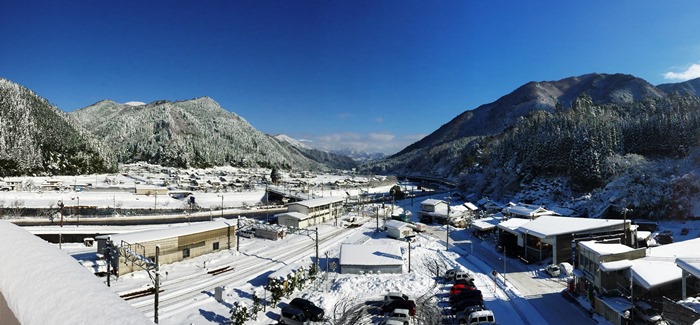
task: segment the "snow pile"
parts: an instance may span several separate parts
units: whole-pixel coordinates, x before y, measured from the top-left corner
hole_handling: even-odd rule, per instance
[[[0,255],[2,259],[0,266],[0,292],[7,302],[8,307],[20,323],[26,325],[39,324],[43,325],[58,324],[111,324],[117,322],[121,324],[153,324],[144,315],[116,295],[101,281],[67,254],[17,226],[6,221],[0,221]],[[4,314],[1,320],[7,320]]]

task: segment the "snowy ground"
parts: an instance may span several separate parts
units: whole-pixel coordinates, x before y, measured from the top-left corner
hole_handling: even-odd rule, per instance
[[[505,259],[494,251],[493,243],[473,238],[468,230],[450,229],[450,251],[445,250],[446,228],[432,224],[427,232],[416,237],[411,250],[411,272],[408,273],[408,243],[388,238],[382,233],[375,233],[376,222],[375,218],[363,218],[363,227],[348,229],[327,224],[320,227],[319,264],[323,271],[330,262],[337,262],[341,243],[358,243],[400,245],[404,261],[404,274],[343,275],[329,270],[327,281],[308,285],[274,306],[266,306],[250,324],[275,324],[281,307],[294,297],[304,297],[316,303],[326,311],[329,324],[375,324],[382,318],[368,302],[377,301],[384,292],[396,290],[404,292],[419,300],[419,313],[416,317],[416,324],[435,324],[441,317],[449,322],[447,296],[450,286],[434,275],[438,266],[441,274],[446,268],[457,267],[467,269],[476,274],[476,286],[483,291],[486,306],[494,311],[498,324],[607,324],[598,316],[591,317],[585,309],[562,298],[560,293],[565,287],[564,279],[552,279],[540,272],[544,265],[526,265],[509,258]],[[253,294],[264,299],[268,293],[263,289],[269,274],[293,263],[312,264],[315,259],[314,239],[309,235],[292,234],[279,241],[241,238],[240,252],[226,251],[199,257],[161,267],[163,276],[159,313],[159,324],[221,324],[227,321],[232,304],[237,301],[251,307]],[[175,208],[182,202],[165,196],[137,196],[131,193],[51,192],[12,192],[0,192],[0,202],[9,207],[16,202],[26,207],[46,207],[62,199],[68,206],[75,204],[95,206]],[[221,207],[222,194],[225,208],[258,204],[264,195],[264,189],[247,192],[215,193],[197,193],[197,202],[206,209]],[[151,285],[150,277],[144,272],[136,272],[111,281],[112,289],[119,294],[141,290]],[[664,222],[658,231],[671,230],[675,241],[698,237],[700,226],[697,222]],[[93,248],[64,243],[62,248],[78,259],[86,259],[95,253]],[[149,317],[153,317],[153,296],[128,301]],[[423,198],[413,202],[409,199],[395,204],[415,212]],[[231,266],[233,271],[214,276],[206,272]],[[216,287],[223,287],[224,302],[217,302],[214,297]],[[368,192],[387,193],[390,186],[365,188]],[[500,276],[495,283],[491,274],[493,270],[506,274],[506,283]],[[330,194],[328,189],[314,188],[313,195]],[[332,176],[319,176],[314,179],[325,183]],[[115,227],[115,231],[133,231],[137,228]],[[689,234],[681,235],[681,228],[690,228]],[[361,189],[348,189],[351,195],[356,195]],[[148,228],[164,227],[168,225],[153,225]],[[438,199],[445,195],[434,195]]]

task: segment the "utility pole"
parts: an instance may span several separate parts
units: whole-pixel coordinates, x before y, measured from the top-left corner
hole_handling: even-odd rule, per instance
[[[155,256],[155,281],[154,285],[155,289],[154,298],[154,321],[157,325],[158,321],[159,297],[160,282],[159,265],[160,245],[156,245],[155,248],[156,249]]]
[[[237,230],[238,234],[236,238],[237,238],[237,247],[236,247],[238,252],[240,252],[240,215],[238,215],[237,220]]]
[[[449,241],[450,221],[450,212],[451,200],[451,196],[449,196],[445,198],[448,200],[447,205],[447,209],[446,228],[446,251],[450,250],[449,249]]]
[[[408,238],[406,238],[408,245],[408,273],[411,273],[411,240]]]
[[[504,246],[504,253],[503,257],[504,263],[504,270],[503,274],[504,284],[505,286],[506,280],[506,251],[507,249],[505,245]]]
[[[224,218],[224,197],[222,194],[221,197],[222,201],[221,206],[221,218]]]
[[[64,204],[62,200],[59,200],[60,214],[60,226],[61,230],[63,226],[63,214]],[[62,243],[62,231],[59,230],[59,249],[61,249]]]
[[[315,265],[316,273],[318,273],[319,269],[319,250],[318,231],[318,227],[315,228],[316,246],[316,260]]]
[[[377,207],[379,206],[375,207],[376,211],[376,232],[379,232],[379,215],[378,210],[379,212],[379,207]]]

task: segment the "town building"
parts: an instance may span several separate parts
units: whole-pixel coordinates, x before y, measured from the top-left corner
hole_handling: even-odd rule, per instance
[[[127,251],[155,261],[156,246],[160,246],[159,264],[168,264],[177,262],[181,260],[235,247],[236,225],[227,221],[211,221],[176,227],[112,235],[102,235],[95,238],[98,244],[97,250],[98,254],[103,254],[109,246],[116,248],[119,253],[118,262],[113,264],[117,275],[121,275],[140,270],[140,266],[130,263],[125,253]]]

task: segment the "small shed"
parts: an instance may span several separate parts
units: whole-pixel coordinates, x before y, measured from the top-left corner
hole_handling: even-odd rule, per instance
[[[305,228],[311,225],[311,220],[312,220],[310,216],[299,212],[285,212],[287,213],[276,214],[275,217],[278,221],[279,225],[288,227],[293,228]]]
[[[402,221],[396,220],[386,220],[385,225],[388,238],[389,237],[397,239],[401,239],[412,234],[413,230],[408,223]]]
[[[342,274],[361,274],[368,273],[387,274],[385,273],[400,274],[403,270],[403,259],[399,245],[368,245],[342,244],[340,254],[340,270]]]

